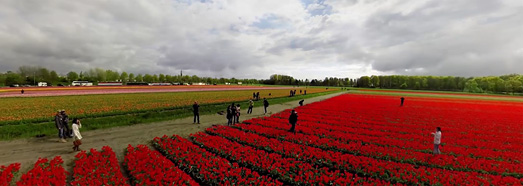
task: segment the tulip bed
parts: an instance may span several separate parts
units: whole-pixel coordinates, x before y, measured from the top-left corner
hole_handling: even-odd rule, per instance
[[[46,158],[42,158],[38,160],[35,164],[33,168],[26,173],[22,175],[20,180],[16,183],[18,186],[37,185],[66,185],[66,175],[67,173],[63,167],[63,159],[59,156],[57,156],[50,161]]]
[[[152,144],[158,151],[144,145],[128,146],[125,151],[124,166],[129,176],[131,185],[408,185],[523,185],[523,125],[523,103],[487,100],[477,101],[454,99],[426,98],[408,98],[408,103],[400,108],[397,97],[386,96],[345,94],[326,100],[295,108],[299,115],[296,132],[289,132],[288,118],[290,110],[264,117],[251,119],[233,126],[213,126],[201,132],[190,135],[188,140],[177,135],[154,138]],[[101,151],[80,152],[76,157],[72,185],[125,185],[129,184],[122,175],[115,155],[111,148],[103,147]],[[60,165],[64,162],[58,157],[49,163],[46,159],[39,160],[33,169],[23,176],[18,185],[40,185],[50,181],[50,175],[57,175],[54,185],[64,185],[66,173]],[[442,154],[432,155],[433,139],[432,134],[437,126],[442,127]],[[18,171],[19,165],[0,166],[0,174],[8,181],[13,177],[12,173]]]
[[[174,136],[170,139],[167,135],[160,138],[154,138],[153,143],[157,149],[158,149],[175,163],[180,168],[186,171],[205,185],[283,185],[281,182],[267,176],[262,176],[257,172],[241,166],[237,163],[231,163],[226,159],[218,156],[206,150],[179,136]]]
[[[20,164],[18,163],[14,163],[7,166],[1,165],[0,168],[0,186],[9,186],[15,174],[19,171],[20,167]]]
[[[192,136],[196,144],[198,144],[211,151],[226,157],[233,162],[237,162],[242,165],[262,173],[268,174],[281,180],[291,185],[341,185],[362,184],[366,185],[371,183],[390,184],[379,180],[372,179],[366,180],[359,178],[355,175],[348,173],[343,173],[338,170],[332,171],[325,167],[321,168],[293,158],[286,158],[279,154],[275,153],[270,153],[263,150],[259,150],[249,146],[245,146],[220,137],[208,135],[204,133],[198,133]]]
[[[168,185],[179,186],[183,185],[192,186],[200,185],[191,178],[191,177],[178,168],[169,160],[158,152],[150,149],[144,145],[139,145],[135,147],[129,145],[126,149],[126,153],[124,163],[124,165],[128,171],[134,185]]]
[[[82,151],[75,156],[77,159],[75,160],[74,173],[73,175],[74,179],[71,183],[71,185],[102,185],[106,184],[113,185],[127,185],[127,179],[122,174],[115,154],[111,148],[107,146],[103,146],[101,151],[97,151],[96,149],[92,149],[88,152]]]

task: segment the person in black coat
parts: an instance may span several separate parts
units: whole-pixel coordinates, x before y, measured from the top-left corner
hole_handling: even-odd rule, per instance
[[[226,117],[228,121],[227,125],[229,126],[232,125],[232,116],[233,118],[232,113],[232,107],[230,104],[227,108],[227,112]]]
[[[60,142],[64,143],[68,141],[64,140],[66,139],[65,132],[65,128],[63,122],[63,117],[60,110],[58,110],[55,116],[55,125],[58,131],[59,141]]]
[[[303,101],[303,98],[300,102],[299,100],[299,105],[302,106],[303,106],[304,99]]]
[[[266,98],[262,98],[264,99],[263,103],[264,107],[264,114],[268,113],[267,112],[267,108],[269,105],[269,103]]]
[[[236,121],[237,117],[237,108],[233,102],[231,105],[231,112],[232,116],[231,118],[232,120],[231,124],[232,124]]]
[[[291,115],[289,117],[289,122],[292,126],[290,130],[288,131],[291,132],[295,133],[295,126],[297,122],[298,117],[297,113],[294,109],[291,111]]]
[[[403,97],[400,98],[401,102],[400,106],[403,106],[405,98]]]
[[[193,107],[193,111],[194,117],[193,124],[197,122],[199,124],[200,124],[199,115],[199,107],[200,107],[198,103],[196,102],[194,102]]]
[[[69,127],[68,121],[69,123],[69,119],[68,115],[67,115],[65,110],[61,110],[62,119],[64,127],[64,133],[65,137],[70,138],[72,138],[72,131]]]

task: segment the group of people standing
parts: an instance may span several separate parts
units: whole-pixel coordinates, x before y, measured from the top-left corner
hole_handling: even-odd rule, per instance
[[[227,113],[226,117],[228,121],[227,124],[229,126],[235,123],[239,123],[239,118],[241,114],[240,113],[241,109],[240,104],[235,105],[233,102],[232,104],[227,107]]]
[[[63,143],[67,142],[66,138],[73,138],[73,150],[76,151],[80,151],[79,147],[82,143],[81,141],[82,137],[80,132],[79,130],[82,126],[80,120],[76,118],[73,119],[72,124],[70,129],[69,124],[69,117],[66,113],[64,109],[60,110],[58,110],[55,116],[55,125],[58,131],[59,140],[58,141]]]
[[[290,90],[289,95],[289,97],[292,97],[296,95],[297,90],[296,89],[294,90]],[[306,95],[306,90],[304,90],[304,95]],[[299,93],[302,94],[302,90],[300,90]]]

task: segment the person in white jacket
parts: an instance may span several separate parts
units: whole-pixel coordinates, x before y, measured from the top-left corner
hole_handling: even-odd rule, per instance
[[[80,151],[79,147],[82,143],[81,141],[82,137],[80,132],[79,130],[82,126],[80,120],[74,117],[72,126],[73,134],[73,146],[74,144],[73,150],[76,151]]]
[[[441,139],[442,135],[441,133],[441,129],[440,127],[436,127],[436,131],[435,133],[431,133],[434,137],[434,149],[433,154],[439,154],[441,153],[439,147],[441,143]]]

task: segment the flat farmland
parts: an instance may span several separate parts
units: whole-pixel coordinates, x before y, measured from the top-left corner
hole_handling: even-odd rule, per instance
[[[252,92],[260,92],[260,99],[264,98],[271,98],[284,97],[289,95],[289,90],[294,90],[294,88],[274,87],[270,87],[245,90],[226,90],[202,91],[202,87],[198,88],[174,89],[178,92],[131,93],[124,94],[118,93],[87,95],[51,96],[23,97],[0,98],[2,102],[2,107],[0,107],[0,123],[5,124],[12,124],[16,121],[50,121],[58,109],[65,109],[70,116],[79,117],[103,116],[152,110],[172,109],[178,107],[191,105],[195,100],[202,104],[207,104],[238,101],[244,101],[252,98]],[[306,90],[310,94],[328,91],[332,91],[333,89],[328,90],[324,88],[295,88],[299,94],[299,90]],[[72,92],[82,91],[85,89],[73,89]],[[59,90],[65,92],[69,92],[66,90]],[[101,91],[107,91],[102,88]],[[130,91],[128,88],[124,91]]]
[[[77,95],[102,94],[111,94],[134,93],[146,93],[169,92],[179,92],[202,91],[216,91],[239,90],[261,90],[284,89],[289,87],[273,87],[251,86],[225,85],[193,85],[191,86],[104,86],[60,87],[28,87],[6,88],[0,88],[0,97],[29,97],[52,96]],[[22,89],[25,91],[24,94],[20,94]]]
[[[58,183],[88,184],[90,179],[107,175],[98,180],[103,183],[120,181],[132,185],[163,185],[175,183],[179,185],[523,185],[523,179],[523,132],[522,119],[523,105],[519,102],[431,97],[408,97],[403,107],[399,105],[399,96],[358,94],[353,93],[340,95],[294,108],[299,116],[295,134],[289,131],[288,119],[290,108],[266,117],[253,118],[231,126],[223,126],[224,122],[217,122],[202,131],[188,134],[165,135],[152,138],[152,146],[136,144],[127,145],[115,144],[110,147],[97,147],[88,153],[80,152],[71,161],[76,163],[65,164],[58,159],[52,165],[56,168],[73,166],[73,176],[68,180],[58,171]],[[433,133],[436,127],[442,127],[441,154],[432,155]],[[36,177],[22,176],[21,182],[40,180]],[[17,163],[10,163],[11,171],[17,172]],[[97,149],[107,156],[97,157]],[[30,171],[23,170],[18,172],[28,175]],[[114,161],[124,162],[122,167]],[[121,168],[127,175],[119,174]],[[98,162],[113,162],[106,165]]]

